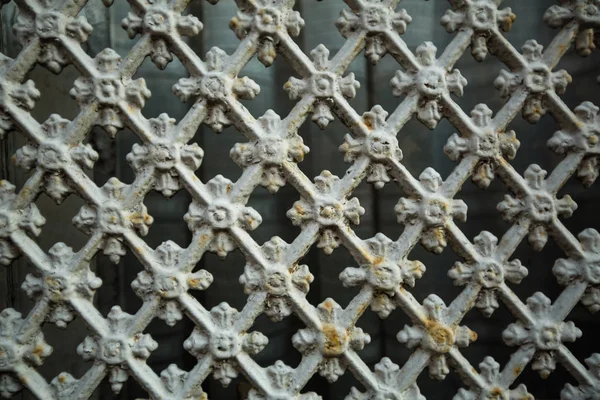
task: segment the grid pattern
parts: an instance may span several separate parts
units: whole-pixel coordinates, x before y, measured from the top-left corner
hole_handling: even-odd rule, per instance
[[[576,173],[587,187],[598,177],[599,108],[587,101],[571,111],[559,97],[572,80],[567,71],[554,69],[572,43],[583,57],[595,49],[595,31],[600,25],[600,3],[596,0],[563,0],[547,9],[543,20],[560,31],[546,49],[531,39],[518,51],[500,32],[509,30],[516,16],[498,0],[452,0],[440,23],[455,37],[440,55],[430,41],[411,51],[400,37],[413,21],[397,0],[350,0],[335,24],[347,41],[333,57],[323,44],[305,55],[293,39],[305,25],[292,0],[236,0],[239,11],[229,24],[241,42],[231,56],[215,46],[201,59],[183,39],[201,32],[203,22],[185,12],[190,0],[129,0],[131,11],[121,24],[131,38],[140,37],[125,59],[109,48],[91,58],[81,47],[93,30],[80,12],[88,0],[14,0],[20,12],[13,30],[23,49],[15,59],[0,55],[0,134],[16,129],[31,141],[15,153],[16,165],[33,171],[21,191],[5,180],[0,183],[0,263],[7,265],[21,255],[37,269],[21,285],[36,304],[26,317],[12,308],[0,311],[0,395],[10,397],[25,387],[40,399],[88,398],[105,377],[116,393],[131,376],[155,399],[205,399],[201,384],[209,374],[226,386],[241,372],[253,386],[249,399],[318,399],[317,393],[300,393],[316,372],[332,383],[348,369],[367,391],[352,389],[346,399],[420,399],[416,379],[426,367],[431,378],[443,379],[453,367],[465,383],[453,399],[534,399],[525,386],[512,384],[528,364],[546,378],[560,362],[579,383],[564,385],[563,400],[595,399],[600,389],[600,354],[593,354],[582,364],[563,343],[576,341],[583,332],[565,318],[579,301],[593,313],[600,310],[600,234],[591,227],[574,236],[560,221],[578,208],[570,196],[556,197],[563,184]],[[405,168],[396,136],[413,115],[432,130],[445,117],[459,132],[450,137],[443,151],[458,164],[446,180],[430,167],[415,179]],[[100,250],[116,263],[130,250],[145,267],[131,285],[144,304],[133,316],[114,306],[106,318],[93,306],[94,292],[103,284],[89,268],[90,261]],[[207,250],[223,257],[238,247],[248,261],[240,281],[249,297],[241,312],[223,303],[208,311],[188,291],[208,289],[214,279],[207,270],[193,270]],[[297,70],[283,88],[297,103],[284,119],[270,110],[256,119],[238,100],[254,98],[261,89],[253,80],[237,75],[255,54],[267,68],[280,55]],[[340,148],[350,167],[341,179],[325,170],[311,181],[297,166],[309,150],[297,132],[309,116],[322,130],[336,117],[350,130]],[[78,346],[79,355],[95,363],[80,379],[63,372],[49,383],[35,370],[52,352],[40,329],[45,322],[65,327],[78,315],[93,333]],[[344,286],[361,288],[345,309],[330,298],[315,307],[305,297],[313,280],[309,266],[298,263],[314,244],[328,255],[341,245],[348,249],[358,266],[346,268],[339,276]],[[349,103],[361,85],[347,67],[362,51],[373,64],[388,52],[401,66],[390,83],[394,94],[404,98],[391,113],[378,106],[360,116]],[[352,193],[365,178],[377,188],[396,183],[408,194],[394,208],[404,231],[396,242],[380,233],[364,241],[352,230],[366,211]],[[161,70],[176,56],[191,74],[172,86],[176,96],[194,104],[179,123],[165,114],[149,120],[140,113],[151,94],[143,79],[132,78],[147,55]],[[82,109],[73,122],[54,114],[41,125],[29,114],[40,94],[26,74],[37,62],[56,74],[72,63],[81,75],[70,92]],[[496,209],[513,226],[499,239],[485,230],[471,241],[454,222],[467,220],[467,205],[456,197],[467,178],[484,190],[497,175],[509,191]],[[548,111],[562,127],[548,141],[549,148],[565,157],[550,174],[533,164],[521,176],[509,163],[520,147],[516,133],[505,129],[519,112],[532,124]],[[140,138],[127,157],[137,176],[130,186],[113,177],[100,188],[86,174],[99,155],[85,140],[93,126],[102,126],[112,137],[126,126]],[[194,236],[186,249],[168,240],[153,250],[143,240],[153,221],[142,201],[152,189],[168,197],[184,189],[194,198],[184,219]],[[355,324],[369,306],[382,319],[394,312],[405,312],[412,321],[396,337],[414,352],[401,368],[385,356],[372,371],[358,355],[371,338]],[[507,66],[493,83],[507,101],[495,116],[485,104],[478,104],[468,116],[451,97],[461,96],[468,81],[453,66],[469,46],[475,60],[496,56]],[[274,194],[287,183],[296,189],[300,198],[286,214],[302,231],[290,244],[277,237],[259,245],[249,233],[261,223],[261,215],[245,203],[259,184]],[[515,317],[502,336],[514,352],[503,369],[492,357],[485,357],[476,370],[461,353],[478,335],[460,322],[474,306],[488,318],[503,303]],[[541,251],[550,236],[567,255],[554,263],[553,272],[564,290],[553,302],[540,291],[523,302],[506,283],[518,284],[529,272],[512,254],[525,236],[535,251]],[[58,203],[71,193],[87,201],[71,222],[90,237],[78,252],[59,242],[46,253],[34,241],[46,221],[33,203],[42,190]],[[203,150],[190,140],[203,122],[217,132],[231,124],[249,140],[235,145],[229,154],[244,172],[235,183],[220,175],[204,183],[194,173],[202,163]],[[183,347],[199,360],[192,370],[184,371],[173,364],[157,375],[145,362],[158,345],[144,330],[155,317],[172,326],[185,315],[197,325]],[[417,243],[438,254],[449,244],[462,259],[449,270],[449,278],[464,289],[449,305],[433,294],[420,303],[409,292],[426,271],[423,263],[407,259]],[[292,344],[303,356],[296,369],[278,361],[264,369],[251,358],[270,341],[260,332],[247,332],[262,312],[276,322],[294,313],[306,325],[293,336]]]

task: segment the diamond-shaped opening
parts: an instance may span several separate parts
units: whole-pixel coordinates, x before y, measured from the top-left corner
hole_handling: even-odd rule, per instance
[[[449,35],[439,22],[441,18],[450,6],[447,2],[433,2],[423,3],[418,0],[404,0],[399,5],[397,10],[404,8],[412,18],[412,22],[408,25],[405,33],[401,35],[402,38],[413,52],[417,46],[421,44],[425,41],[433,41],[438,48],[438,57],[442,54],[443,50],[452,39],[452,35]]]
[[[129,248],[126,248],[127,253],[120,261],[116,267],[111,261],[104,259],[97,259],[97,269],[99,274],[101,268],[116,268],[116,282],[117,286],[112,289],[117,291],[116,300],[113,305],[119,304],[123,311],[133,315],[137,312],[142,305],[143,301],[138,297],[131,286],[131,284],[136,278],[138,274],[144,269],[138,259],[134,256]],[[110,281],[106,282],[102,276],[104,286],[113,284]],[[110,290],[107,286],[106,291]],[[101,296],[99,291],[98,296]],[[101,263],[106,262],[107,264]]]
[[[516,171],[522,175],[529,165],[534,164],[538,164],[550,174],[562,157],[557,155],[548,148],[546,143],[556,131],[561,130],[560,126],[549,113],[543,116],[537,123],[533,125],[524,120],[520,111],[506,130],[514,130],[516,134],[517,138],[520,142],[520,146],[517,152],[514,160],[510,162]]]
[[[397,216],[394,209],[400,198],[407,196],[398,184],[392,181],[379,190],[374,190],[373,197],[372,210],[367,210],[367,213],[372,212],[373,216],[374,231],[382,233],[394,241],[398,239],[404,230],[404,226],[397,222]]]
[[[393,95],[391,81],[394,77],[397,70],[405,71],[400,64],[387,52],[376,64],[372,64],[367,59],[367,74],[366,79],[361,81],[361,90],[366,91],[369,98],[369,106],[377,104],[384,106],[387,112],[391,115],[405,97],[406,96],[397,97]]]
[[[500,296],[498,295],[499,308],[495,310],[490,318],[486,318],[477,308],[473,307],[467,312],[459,325],[463,325],[477,333],[477,340],[469,344],[469,346],[464,348],[460,348],[461,353],[464,355],[475,369],[480,372],[479,365],[486,356],[491,356],[494,360],[500,364],[501,371],[514,353],[519,347],[508,347],[502,338],[502,334],[509,324],[516,322],[517,318],[513,316],[505,304],[500,300]]]
[[[584,306],[578,301],[574,308],[565,319],[565,321],[572,321],[577,328],[581,329],[583,335],[574,342],[568,342],[563,344],[573,353],[578,360],[588,367],[583,361],[592,355],[592,354],[600,352],[598,350],[596,337],[592,332],[597,332],[600,328],[599,323],[597,318],[597,314],[593,314]]]
[[[521,283],[517,285],[506,282],[525,304],[528,297],[539,291],[543,293],[554,302],[563,289],[558,283],[552,272],[552,267],[557,259],[566,257],[564,253],[551,236],[541,252],[535,252],[529,243],[527,237],[525,237],[509,260],[518,259],[528,270],[528,276],[523,279]]]
[[[367,391],[364,387],[352,374],[350,370],[347,367],[345,373],[334,382],[330,383],[317,372],[311,377],[302,391],[302,393],[311,392],[317,393],[325,399],[338,400],[342,400],[346,398],[350,392],[352,387],[356,387],[359,391],[363,392]]]
[[[434,130],[430,130],[413,116],[406,124],[397,135],[399,146],[403,153],[402,163],[417,181],[422,172],[428,167],[433,167],[444,179],[451,172],[455,164],[448,157],[443,154],[443,148],[449,138],[456,130],[446,119],[442,119]]]
[[[78,15],[86,17],[87,22],[94,28],[87,41],[81,45],[83,49],[89,56],[93,57],[99,52],[110,45],[115,43],[109,41],[110,36],[116,33],[121,34],[122,30],[120,26],[121,19],[124,18],[129,10],[129,7],[123,7],[117,13],[117,4],[109,9],[99,2],[88,2],[82,8]]]
[[[413,326],[414,324],[407,314],[398,306],[386,319],[381,320],[377,328],[369,328],[369,324],[363,324],[360,319],[357,325],[371,335],[371,345],[379,350],[378,351],[375,363],[379,362],[379,358],[387,357],[397,364],[401,367],[406,363],[413,351],[404,344],[397,341],[397,335],[406,325]],[[372,314],[376,316],[370,308],[365,312],[365,316]],[[406,288],[407,291],[418,291],[418,287],[414,289]]]
[[[451,365],[450,357],[447,356],[450,372],[442,381],[429,377],[428,366],[423,370],[416,381],[422,395],[427,399],[431,398],[431,399],[435,398],[441,393],[447,393],[449,398],[458,392],[459,388],[464,387],[464,385],[456,372]]]
[[[3,5],[2,12],[3,20],[6,24],[3,30],[2,53],[3,54],[14,59],[23,49],[16,37],[12,28],[12,25],[15,21],[15,16],[19,13],[17,5],[13,2]]]
[[[544,22],[542,17],[548,8],[554,4],[543,1],[524,2],[519,0],[508,0],[502,4],[499,8],[511,7],[513,13],[518,16],[510,31],[503,34],[519,51],[526,40],[530,39],[532,35],[531,33],[535,31],[535,40],[546,47],[558,33],[560,29],[553,29]]]
[[[593,227],[588,216],[595,214],[594,204],[596,204],[600,195],[600,188],[596,181],[590,188],[585,188],[582,182],[577,176],[577,172],[574,172],[557,194],[557,198],[560,199],[569,194],[573,200],[577,203],[577,208],[571,217],[559,217],[560,220],[575,237],[582,231],[587,228]],[[597,225],[595,228],[598,229]]]
[[[84,200],[75,194],[70,195],[59,205],[43,192],[37,199],[35,203],[38,209],[46,221],[42,229],[42,233],[36,239],[37,244],[45,251],[58,242],[64,242],[76,252],[89,240],[89,236],[85,234],[75,227],[71,221],[79,211],[85,204]]]
[[[538,372],[533,370],[530,362],[523,371],[512,387],[515,387],[522,383],[526,385],[528,392],[534,395],[538,399],[560,399],[560,393],[567,382],[575,386],[579,385],[575,379],[557,359],[556,368],[547,379],[543,379]]]
[[[377,205],[377,191],[374,186],[366,181],[365,177],[354,191],[347,197],[350,199],[356,197],[359,201],[361,207],[365,208],[365,213],[360,216],[360,224],[358,225],[350,224],[350,228],[354,231],[357,236],[363,239],[373,237],[378,232],[377,227],[378,222],[376,218],[380,217],[378,213]]]
[[[183,344],[185,340],[189,337],[194,328],[194,324],[185,316],[173,326],[169,326],[162,320],[158,318],[153,319],[144,332],[151,335],[152,339],[158,343],[158,348],[152,352],[150,356],[147,360],[147,363],[158,376],[164,370],[171,364],[175,364],[181,369],[185,371],[190,371],[198,361],[194,356],[184,349]]]
[[[110,137],[102,127],[93,127],[91,131],[84,140],[84,143],[89,143],[98,154],[98,160],[94,163],[92,175],[95,183],[101,187],[111,177],[117,175],[117,166],[121,163],[126,163],[125,158],[118,159],[117,152],[117,140]],[[129,129],[119,132],[118,137],[125,133],[125,136],[130,135],[134,135]]]
[[[256,362],[264,368],[274,364],[277,360],[281,360],[287,365],[295,369],[300,362],[302,355],[297,351],[290,351],[292,346],[292,338],[295,333],[306,327],[294,313],[278,322],[274,322],[262,313],[255,321],[251,328],[247,330],[250,333],[257,331],[265,335],[269,340],[267,346],[260,352],[252,357]]]
[[[406,346],[398,342],[395,335],[406,325],[412,325],[411,321],[401,309],[395,309],[386,319],[382,319],[376,314],[372,310],[370,305],[362,315],[356,324],[357,327],[362,329],[366,333],[370,335],[371,342],[365,345],[364,349],[359,352],[360,356],[373,372],[374,365],[380,362],[383,357],[388,357],[397,365],[402,366],[408,358],[411,352]]]
[[[247,206],[254,208],[262,217],[262,221],[260,225],[250,233],[256,242],[260,245],[269,240],[274,236],[279,236],[288,243],[292,242],[300,232],[300,228],[293,225],[291,221],[286,215],[287,211],[291,209],[294,203],[299,197],[297,192],[291,185],[287,184],[275,194],[271,194],[263,186],[257,186],[249,199]]]
[[[243,274],[246,261],[240,250],[236,249],[228,254],[225,259],[220,259],[216,254],[206,251],[198,265],[198,269],[204,269],[211,273],[214,279],[209,288],[203,291],[190,291],[189,293],[196,297],[203,306],[209,311],[222,302],[226,302],[232,307],[241,311],[246,303],[247,296],[244,293],[243,287],[239,282],[239,277]]]
[[[300,134],[302,137],[305,145],[309,147],[310,151],[305,156],[303,161],[298,164],[299,169],[314,183],[314,177],[319,175],[324,170],[328,170],[333,174],[341,178],[346,172],[350,165],[343,162],[343,153],[339,152],[339,147],[344,141],[344,135],[350,131],[337,118],[328,125],[325,132],[320,130],[311,120],[310,115],[300,129]]]
[[[81,318],[75,312],[76,318],[64,329],[58,328],[55,324],[49,323],[45,323],[42,327],[45,342],[53,348],[51,355],[45,359],[43,365],[36,370],[49,382],[63,371],[70,373],[74,378],[79,378],[91,367],[93,363],[84,361],[82,357],[77,353],[77,347],[84,341],[85,337],[93,334]],[[64,340],[67,335],[68,340]]]
[[[199,35],[190,40],[190,45],[195,52],[204,58],[205,53],[210,49],[215,46],[223,49],[226,53],[231,55],[237,48],[240,42],[232,30],[228,27],[230,21],[236,14],[238,10],[235,3],[229,2],[219,2],[215,5],[202,2],[193,2],[189,8],[190,12],[202,21],[203,28]]]
[[[356,295],[360,291],[360,287],[345,288],[339,278],[339,274],[347,267],[358,267],[357,263],[352,257],[349,251],[342,245],[335,249],[331,255],[327,256],[322,249],[318,248],[315,243],[311,248],[309,252],[300,260],[299,264],[304,264],[308,265],[311,273],[314,277],[313,283],[311,283],[307,298],[310,303],[316,306],[324,301],[328,298],[332,298],[344,309],[349,303]]]
[[[481,189],[474,184],[471,178],[468,178],[463,185],[461,191],[456,194],[455,199],[463,200],[468,206],[467,219],[466,223],[457,222],[465,235],[472,243],[475,236],[479,235],[484,230],[490,232],[500,239],[503,234],[511,225],[504,221],[501,217],[496,207],[504,198],[508,191],[499,177],[495,177],[488,188],[484,190]]]
[[[591,55],[587,57],[580,56],[575,49],[573,45],[563,57],[553,71],[566,70],[571,76],[573,80],[567,87],[565,93],[560,96],[567,105],[572,109],[576,107],[585,100],[589,100],[598,105],[599,99],[597,92],[599,71],[597,67],[600,63],[600,53],[597,49],[592,51]]]
[[[227,387],[225,387],[217,380],[216,380],[212,374],[207,377],[202,385],[204,391],[209,399],[244,399],[248,397],[248,392],[252,389],[252,385],[248,381],[244,375],[240,372],[237,377],[231,381]]]
[[[97,151],[104,151],[107,156],[115,154],[116,158],[115,167],[116,175],[120,181],[129,184],[135,180],[135,174],[130,163],[126,160],[127,154],[129,154],[134,144],[142,144],[142,142],[136,134],[127,128],[117,132],[116,143],[111,140],[108,136],[96,139],[99,140],[94,143],[94,147],[98,149]],[[106,167],[100,159],[101,162],[93,169]],[[99,175],[99,178],[107,179],[111,176]],[[113,160],[107,160],[106,163],[108,164]],[[97,183],[100,186],[104,184]],[[102,132],[106,135],[106,132]]]
[[[339,16],[341,11],[349,7],[342,2],[328,2],[330,3],[321,2],[313,3],[299,2],[298,10],[306,23],[302,30],[301,35],[303,46],[301,46],[306,55],[311,53],[309,52],[320,44],[324,44],[331,52],[331,57],[333,57],[344,43],[345,39],[338,32],[335,23]]]
[[[164,70],[159,70],[148,56],[142,64],[132,79],[136,79],[143,78],[152,95],[146,102],[142,110],[142,114],[147,118],[155,118],[164,113],[179,121],[183,118],[189,109],[189,105],[179,100],[173,92],[173,85],[177,83],[180,79],[189,75],[181,61],[176,57],[168,64]]]
[[[203,182],[207,182],[211,179],[220,174],[235,182],[241,175],[243,171],[229,156],[231,150],[236,143],[244,143],[248,141],[232,126],[224,129],[223,132],[217,135],[206,125],[202,125],[199,129],[195,137],[192,142],[196,142],[204,151],[204,155],[202,164],[196,173]]]
[[[187,247],[190,241],[191,234],[183,217],[187,212],[192,199],[186,190],[181,190],[167,200],[161,193],[154,191],[149,192],[144,199],[144,203],[148,210],[148,214],[155,219],[150,228],[148,235],[143,238],[150,247],[155,248],[167,240],[173,241],[183,248]],[[169,236],[164,234],[169,231]]]
[[[23,255],[15,260],[8,266],[0,270],[0,291],[7,294],[0,299],[0,309],[13,308],[22,314],[22,318],[25,318],[35,304],[34,300],[30,300],[21,288],[27,274],[36,272],[36,269],[27,260]]]
[[[58,114],[62,117],[73,121],[80,111],[79,106],[69,93],[74,86],[75,79],[81,76],[77,69],[72,65],[66,66],[58,76],[37,63],[34,68],[28,74],[26,80],[30,79],[34,81],[36,89],[40,92],[41,96],[36,102],[31,114],[40,124],[46,121],[51,114]]]
[[[453,100],[460,105],[464,112],[469,116],[474,107],[479,104],[484,103],[494,112],[494,116],[501,108],[506,100],[501,97],[499,92],[494,85],[494,81],[499,75],[501,70],[508,70],[508,68],[497,58],[490,54],[481,62],[476,61],[471,52],[470,46],[461,56],[454,66],[468,82],[464,89],[464,93],[462,96],[452,95]]]
[[[262,117],[269,108],[274,111],[280,116],[282,120],[286,118],[298,100],[291,100],[283,89],[284,85],[291,76],[297,77],[296,73],[287,60],[282,55],[278,54],[273,64],[267,69],[255,55],[244,67],[238,75],[240,77],[247,77],[251,79],[260,86],[260,92],[254,99],[248,100],[238,99],[249,111],[256,118]]]
[[[459,258],[449,245],[444,249],[442,253],[437,255],[428,251],[421,245],[416,245],[406,259],[420,261],[426,266],[426,271],[420,279],[416,281],[415,289],[409,289],[416,299],[421,303],[429,294],[434,294],[438,296],[449,306],[451,303],[462,290],[462,288],[454,286],[451,280],[447,275],[448,271]]]
[[[343,78],[353,72],[355,76],[354,78],[360,83],[360,87],[356,91],[356,96],[348,101],[361,116],[364,111],[368,111],[371,107],[369,106],[370,100],[368,91],[370,85],[367,80],[373,78],[369,76],[370,69],[367,64],[371,63],[363,56],[360,55],[353,59],[342,75]],[[334,56],[333,51],[330,57]]]

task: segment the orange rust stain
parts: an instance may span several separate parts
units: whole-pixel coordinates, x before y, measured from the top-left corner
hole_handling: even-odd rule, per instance
[[[476,332],[472,331],[470,331],[469,335],[472,341],[476,341],[478,338],[478,336]]]
[[[326,355],[335,356],[342,354],[344,349],[344,344],[347,339],[347,331],[345,334],[346,337],[342,337],[339,332],[334,325],[328,324],[324,324],[322,331],[325,338],[324,348],[324,352]]]
[[[323,303],[323,306],[327,312],[328,311],[330,314],[333,310],[333,302],[329,299]]]
[[[522,367],[520,366],[516,366],[518,367],[515,367],[513,371],[516,376],[520,375],[522,371]]]
[[[38,356],[42,354],[44,350],[44,345],[40,344],[38,344],[34,349],[33,353]]]
[[[199,285],[200,283],[199,279],[198,279],[193,278],[188,280],[189,285],[194,287]]]

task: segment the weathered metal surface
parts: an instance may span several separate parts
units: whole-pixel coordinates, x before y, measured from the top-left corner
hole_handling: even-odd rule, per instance
[[[132,9],[121,25],[137,43],[124,59],[109,48],[91,58],[81,47],[93,30],[80,13],[87,0],[14,0],[20,12],[13,30],[23,49],[16,59],[0,59],[0,133],[16,130],[31,140],[14,155],[17,166],[34,171],[18,193],[10,182],[0,181],[0,263],[7,265],[22,255],[37,269],[21,285],[36,304],[26,317],[11,308],[0,311],[0,396],[9,397],[26,387],[39,398],[88,398],[104,377],[116,393],[131,376],[155,399],[205,398],[200,385],[210,373],[225,386],[241,372],[253,386],[249,399],[316,399],[317,393],[300,393],[316,372],[332,383],[348,369],[364,386],[366,393],[353,388],[347,399],[422,399],[415,379],[427,366],[431,378],[443,379],[454,367],[464,383],[455,400],[533,398],[525,386],[512,384],[528,364],[546,378],[561,362],[579,384],[566,384],[561,396],[565,400],[595,399],[600,388],[600,354],[591,354],[584,366],[563,344],[579,339],[583,331],[564,319],[579,301],[593,313],[600,310],[600,234],[591,227],[575,237],[560,221],[578,208],[570,196],[556,197],[566,180],[575,172],[587,187],[598,177],[599,108],[587,101],[571,111],[559,97],[572,80],[567,71],[554,69],[572,43],[584,57],[594,49],[594,35],[600,26],[600,4],[594,0],[564,0],[548,9],[543,19],[560,32],[545,50],[534,40],[527,41],[519,53],[500,32],[509,30],[516,16],[498,0],[452,0],[440,23],[455,37],[442,53],[429,41],[410,51],[400,36],[415,21],[393,0],[349,0],[336,25],[347,41],[335,56],[322,44],[306,55],[292,39],[305,25],[292,0],[237,0],[239,11],[229,25],[242,42],[232,55],[213,47],[203,61],[182,38],[200,33],[202,21],[184,12],[190,0],[129,0]],[[458,165],[445,181],[430,167],[415,179],[404,166],[396,135],[413,115],[431,130],[445,117],[457,128],[443,150]],[[145,267],[131,285],[144,304],[134,316],[115,306],[105,319],[93,305],[93,295],[103,282],[89,269],[89,261],[101,250],[115,263],[130,250]],[[208,311],[188,291],[208,289],[214,279],[207,270],[192,271],[206,250],[223,257],[238,247],[248,261],[240,281],[249,297],[241,312],[224,303]],[[296,166],[308,151],[297,131],[309,116],[322,129],[337,116],[350,130],[340,148],[350,167],[341,179],[325,170],[312,181]],[[360,116],[348,103],[361,85],[346,68],[362,51],[373,64],[388,52],[402,65],[390,83],[393,94],[406,96],[390,114],[379,105]],[[344,309],[331,298],[316,306],[305,300],[313,278],[309,266],[298,263],[314,244],[328,254],[344,245],[358,263],[339,274],[344,286],[360,286],[360,292]],[[237,99],[253,99],[261,89],[256,82],[238,74],[253,56],[269,67],[277,56],[285,57],[298,72],[282,88],[298,103],[284,119],[270,110],[256,119]],[[396,242],[381,234],[363,241],[352,230],[366,211],[351,194],[364,178],[377,188],[398,183],[408,195],[398,201],[395,211],[405,230]],[[151,94],[144,80],[132,78],[147,55],[161,69],[177,56],[191,73],[172,87],[181,100],[194,102],[189,111],[179,123],[165,114],[146,120],[140,111]],[[455,197],[469,177],[483,189],[497,176],[510,191],[496,208],[512,226],[501,239],[484,230],[470,242],[454,222],[467,219],[467,204]],[[52,352],[40,329],[45,322],[64,328],[76,317],[82,318],[93,333],[78,346],[79,355],[95,363],[81,378],[62,372],[49,383],[35,370]],[[372,338],[355,325],[368,306],[383,319],[398,308],[413,320],[396,337],[414,352],[402,368],[384,357],[371,372],[358,353]],[[83,141],[96,124],[113,136],[126,126],[141,138],[127,157],[137,176],[130,186],[112,178],[100,188],[84,173],[100,158],[94,148]],[[56,74],[71,63],[81,72],[71,92],[82,110],[72,122],[54,114],[41,125],[29,114],[41,94],[25,75],[37,62]],[[151,189],[168,196],[185,189],[194,197],[184,218],[194,238],[186,249],[168,240],[154,250],[142,240],[153,221],[142,201]],[[533,164],[521,176],[509,163],[519,149],[518,135],[506,128],[519,112],[532,124],[548,111],[562,127],[547,143],[563,159],[550,174]],[[505,283],[518,284],[529,272],[512,254],[524,237],[539,252],[551,236],[567,255],[555,262],[553,272],[565,291],[553,302],[540,291],[523,302]],[[259,213],[245,204],[258,184],[274,193],[289,183],[301,196],[286,215],[303,230],[290,245],[276,236],[261,246],[248,234],[263,221]],[[507,101],[495,116],[485,104],[478,104],[468,116],[451,97],[462,95],[468,82],[453,65],[468,47],[478,62],[493,54],[508,66],[493,83]],[[506,344],[516,349],[506,366],[487,356],[476,370],[459,351],[477,339],[477,334],[460,322],[474,306],[489,318],[502,302],[516,318],[502,334]],[[71,193],[87,201],[71,222],[91,238],[78,253],[59,242],[46,253],[34,241],[46,221],[33,203],[42,190],[58,203]],[[204,151],[190,140],[202,122],[218,132],[233,124],[249,141],[235,145],[230,156],[245,171],[236,183],[220,175],[203,183],[196,176]],[[424,264],[407,258],[417,242],[437,254],[449,244],[464,260],[455,264],[447,275],[464,290],[448,305],[432,294],[420,304],[408,291],[425,272]],[[158,345],[144,330],[155,317],[173,326],[185,314],[197,325],[183,347],[199,360],[190,372],[173,365],[156,375],[145,362]],[[279,361],[264,369],[251,358],[269,343],[266,335],[249,330],[261,312],[277,322],[294,312],[306,326],[294,335],[291,344],[303,354],[296,369]]]

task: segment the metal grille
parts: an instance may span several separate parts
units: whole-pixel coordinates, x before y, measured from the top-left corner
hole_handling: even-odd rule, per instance
[[[91,58],[82,48],[93,28],[80,13],[88,0],[14,0],[20,12],[13,30],[23,49],[14,60],[0,54],[0,135],[15,129],[31,141],[13,157],[18,166],[33,171],[22,189],[0,181],[0,262],[6,266],[21,255],[36,268],[21,285],[36,304],[26,317],[11,307],[0,312],[0,396],[9,397],[26,387],[39,399],[88,398],[106,376],[116,393],[131,376],[155,399],[205,399],[201,385],[210,374],[225,386],[241,372],[253,386],[248,399],[317,399],[317,393],[300,393],[314,373],[333,383],[348,369],[366,390],[352,389],[346,399],[421,399],[416,379],[426,367],[431,378],[443,380],[453,367],[465,383],[453,399],[533,399],[524,384],[512,385],[528,365],[546,378],[560,362],[579,384],[566,384],[560,396],[566,400],[596,399],[600,390],[600,354],[591,354],[583,365],[564,344],[578,339],[583,332],[565,318],[579,301],[592,313],[600,310],[600,234],[591,227],[574,236],[561,222],[578,208],[570,195],[556,196],[573,173],[588,187],[598,176],[599,107],[586,101],[571,111],[559,97],[572,81],[567,71],[554,69],[572,44],[583,57],[592,53],[600,20],[600,3],[596,0],[562,0],[548,9],[542,18],[559,32],[546,49],[531,39],[518,51],[500,32],[509,30],[516,16],[498,0],[451,0],[441,23],[455,37],[442,52],[428,41],[411,51],[400,36],[415,22],[396,0],[349,0],[335,25],[347,41],[334,56],[322,44],[306,55],[293,40],[305,25],[292,0],[236,0],[239,10],[229,24],[241,43],[231,55],[214,46],[202,60],[183,38],[199,34],[203,22],[185,11],[190,0],[129,0],[131,10],[121,24],[131,38],[140,38],[124,59],[109,48]],[[404,165],[396,136],[413,116],[432,130],[445,117],[459,132],[451,136],[443,150],[457,165],[445,181],[432,167],[414,178]],[[90,269],[90,262],[99,251],[116,263],[129,251],[145,266],[131,285],[144,304],[133,316],[114,306],[106,318],[93,305],[94,293],[103,283]],[[249,300],[240,312],[224,302],[208,311],[189,291],[207,289],[214,280],[208,270],[193,270],[207,250],[222,257],[239,248],[248,262],[240,279]],[[284,119],[271,110],[256,119],[238,100],[251,100],[261,91],[257,82],[237,75],[255,55],[268,68],[277,56],[286,58],[297,72],[282,88],[297,103]],[[313,278],[310,266],[298,263],[313,245],[330,255],[339,245],[347,248],[359,267],[347,267],[339,276],[344,286],[361,288],[345,309],[330,298],[315,306],[305,299]],[[372,64],[388,53],[401,65],[390,84],[394,95],[404,97],[396,109],[387,111],[378,105],[360,116],[349,103],[361,85],[346,68],[362,51]],[[45,322],[65,327],[77,316],[93,331],[76,350],[94,365],[79,379],[64,371],[48,383],[36,370],[52,352],[40,329]],[[175,55],[190,73],[172,87],[178,98],[194,104],[179,123],[165,114],[146,120],[140,111],[151,94],[143,78],[132,78],[147,55],[162,70]],[[341,178],[325,170],[311,181],[298,167],[308,150],[297,130],[309,118],[322,129],[337,117],[349,131],[339,148],[350,167]],[[388,184],[400,186],[408,196],[399,199],[394,211],[405,230],[396,242],[380,233],[364,241],[353,232],[365,211],[352,193],[364,179],[379,189]],[[82,109],[73,122],[54,114],[40,125],[30,114],[41,94],[26,74],[37,62],[56,74],[71,63],[81,73],[70,92]],[[168,197],[183,189],[193,197],[184,218],[194,238],[186,249],[168,240],[153,250],[143,240],[153,221],[142,201],[152,189]],[[512,227],[499,239],[485,230],[470,241],[455,223],[467,219],[467,207],[458,193],[467,178],[484,190],[497,175],[508,191],[496,210]],[[94,125],[114,136],[126,126],[140,138],[126,158],[137,175],[130,186],[113,177],[100,188],[86,174],[100,156],[85,139]],[[529,272],[512,254],[524,238],[539,252],[551,236],[566,254],[551,269],[564,290],[553,302],[541,292],[522,300],[506,284],[518,284]],[[547,142],[549,148],[564,158],[550,174],[534,163],[521,175],[510,165],[520,146],[516,133],[506,128],[519,112],[532,124],[549,112],[562,127]],[[259,245],[250,234],[262,221],[260,213],[245,204],[259,184],[274,194],[287,183],[297,190],[299,198],[286,215],[302,231],[290,244],[277,237]],[[453,66],[469,47],[476,61],[495,56],[507,66],[493,83],[507,103],[495,114],[483,103],[466,114],[451,97],[462,95],[468,80]],[[371,338],[355,324],[369,307],[381,318],[403,312],[413,321],[396,335],[413,353],[401,367],[385,357],[371,370],[359,355]],[[475,368],[461,353],[478,335],[460,322],[473,307],[489,318],[503,302],[515,319],[501,334],[513,354],[504,367],[488,356]],[[71,222],[90,238],[78,252],[59,242],[45,253],[34,240],[46,222],[34,203],[42,191],[58,203],[72,193],[86,202]],[[205,154],[192,138],[202,122],[218,133],[231,124],[248,139],[233,146],[229,155],[244,171],[235,183],[220,175],[204,183],[195,174]],[[185,314],[197,326],[183,345],[199,361],[189,372],[173,364],[157,375],[145,362],[159,344],[144,330],[155,317],[173,326]],[[449,282],[464,288],[448,306],[435,294],[420,303],[411,294],[426,266],[407,257],[417,243],[438,254],[449,244],[462,259],[448,271]],[[295,369],[279,361],[264,369],[252,359],[270,340],[259,331],[248,331],[262,313],[277,322],[293,313],[306,325],[293,336],[292,344],[303,356]]]

